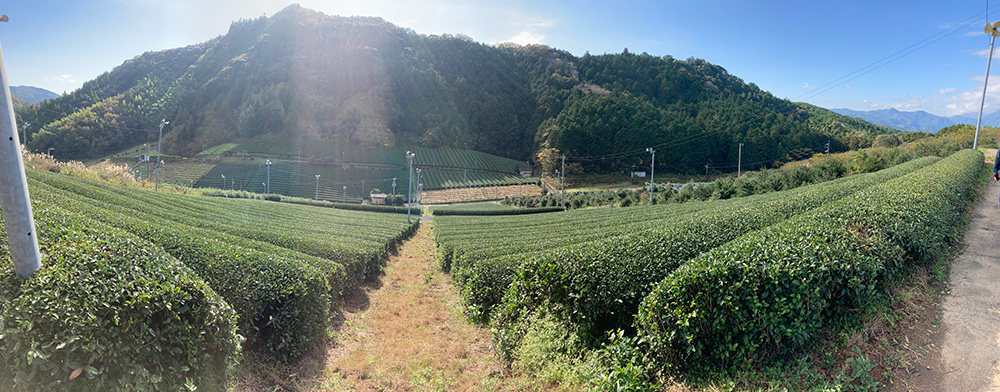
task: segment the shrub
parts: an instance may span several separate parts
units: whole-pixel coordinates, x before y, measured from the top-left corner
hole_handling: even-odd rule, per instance
[[[956,240],[963,213],[975,198],[974,184],[983,167],[983,155],[977,151],[966,150],[906,176],[880,184],[770,228],[745,235],[727,245],[704,253],[667,276],[643,301],[637,316],[639,332],[650,346],[655,368],[681,370],[744,366],[807,347],[822,329],[848,318],[885,292],[886,283],[898,276],[905,265],[927,261]]]
[[[236,316],[231,307],[190,270],[155,246],[130,234],[104,225],[80,215],[36,202],[35,209],[42,252],[47,256],[41,269],[26,282],[14,277],[10,262],[0,265],[0,297],[0,342],[2,361],[11,379],[0,383],[21,390],[100,390],[104,391],[175,390],[191,387],[221,390],[240,350],[241,337],[236,333]]]

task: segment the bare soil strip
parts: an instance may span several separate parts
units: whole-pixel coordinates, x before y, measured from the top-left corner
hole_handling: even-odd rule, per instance
[[[518,383],[498,360],[491,348],[489,330],[468,324],[460,311],[459,299],[450,277],[438,269],[429,221],[424,222],[415,236],[401,245],[397,254],[390,257],[380,284],[368,289],[361,305],[349,306],[340,330],[340,336],[335,337],[336,344],[328,353],[321,390],[380,391],[443,390],[502,390],[517,389],[510,384]]]
[[[983,199],[975,206],[961,244],[961,253],[951,266],[950,277],[950,293],[944,297],[942,304],[942,333],[936,334],[932,351],[924,361],[924,374],[914,379],[911,390],[916,391],[1000,391],[1000,303],[1000,204],[998,198],[1000,187],[991,180],[985,188]]]

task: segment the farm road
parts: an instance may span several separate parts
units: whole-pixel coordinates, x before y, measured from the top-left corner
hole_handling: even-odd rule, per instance
[[[961,244],[961,253],[951,266],[950,279],[950,294],[943,299],[942,328],[943,332],[936,345],[940,352],[932,352],[926,363],[932,369],[915,386],[914,391],[1000,391],[1000,324],[1000,205],[998,201],[1000,186],[991,179],[985,188],[983,197],[974,208]]]
[[[488,329],[469,324],[461,313],[457,290],[451,283],[451,278],[438,268],[431,231],[430,217],[421,217],[421,226],[416,234],[400,246],[398,252],[390,257],[378,287],[367,289],[366,305],[355,311],[348,311],[336,347],[330,351],[326,367],[327,378],[321,390],[369,391],[386,390],[400,391],[423,390],[487,390],[496,391],[516,389],[505,367],[496,357],[491,347]]]

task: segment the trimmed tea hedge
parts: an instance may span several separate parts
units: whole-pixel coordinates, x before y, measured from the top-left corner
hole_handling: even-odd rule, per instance
[[[446,216],[450,215],[467,216],[485,216],[508,215],[524,215],[564,211],[564,209],[560,207],[523,208],[486,209],[478,209],[472,208],[468,209],[464,209],[457,207],[451,207],[447,208],[437,208],[432,211],[435,216]]]
[[[868,305],[873,298],[884,294],[886,282],[898,276],[904,266],[929,260],[957,239],[963,214],[975,199],[975,180],[983,171],[983,156],[979,151],[965,150],[909,175],[880,184],[770,228],[745,235],[727,245],[703,254],[682,266],[660,282],[642,303],[637,316],[638,331],[649,345],[655,368],[687,370],[702,368],[721,368],[756,363],[776,355],[807,347],[820,331]]]
[[[117,211],[100,209],[78,195],[62,192],[31,180],[32,194],[35,199],[48,201],[134,233],[158,245],[196,272],[240,314],[239,330],[247,339],[247,348],[286,361],[295,360],[317,341],[324,337],[330,320],[330,288],[321,272],[294,259],[286,259],[236,245],[246,241],[233,237],[220,236],[206,230],[197,230],[138,212],[123,214]]]
[[[872,186],[912,172],[939,159],[927,157],[874,173],[858,175],[778,193],[733,200],[716,208],[685,216],[666,222],[655,228],[535,255],[515,264],[522,265],[505,296],[503,310],[494,321],[494,328],[516,328],[525,310],[544,305],[561,319],[579,329],[584,338],[593,341],[603,339],[606,331],[631,328],[640,303],[651,290],[672,271],[703,252],[719,247],[744,234],[765,228]]]
[[[69,212],[37,200],[33,204],[44,259],[42,268],[28,281],[15,277],[10,259],[0,265],[0,358],[6,372],[0,387],[18,390],[98,390],[103,391],[180,390],[189,385],[211,390],[224,388],[229,369],[235,362],[242,338],[236,333],[236,314],[215,292],[185,266],[163,251],[131,234],[102,224],[76,212]],[[4,247],[3,259],[10,258]]]

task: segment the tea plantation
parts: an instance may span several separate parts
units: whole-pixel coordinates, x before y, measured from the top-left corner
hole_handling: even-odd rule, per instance
[[[325,338],[341,294],[380,269],[384,255],[416,230],[418,222],[408,223],[405,215],[350,211],[254,200],[213,198],[158,193],[40,171],[28,171],[29,183],[43,255],[43,268],[24,284],[12,274],[11,262],[2,264],[4,280],[0,284],[0,361],[16,375],[16,386],[29,390],[178,390],[186,385],[213,388],[222,384],[241,350],[249,350],[277,361],[292,362]]]
[[[469,316],[476,321],[490,323],[498,350],[509,358],[541,317],[560,323],[591,348],[599,348],[611,333],[640,337],[642,352],[632,358],[636,369],[677,372],[759,365],[764,361],[808,347],[822,331],[886,293],[887,284],[900,276],[904,267],[929,260],[955,242],[963,215],[974,199],[976,178],[982,175],[983,154],[967,149],[943,159],[932,157],[918,159],[878,172],[858,175],[781,192],[717,201],[642,207],[606,208],[521,216],[435,217],[435,238],[442,267],[453,274]]]

